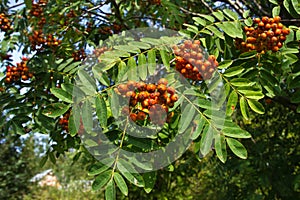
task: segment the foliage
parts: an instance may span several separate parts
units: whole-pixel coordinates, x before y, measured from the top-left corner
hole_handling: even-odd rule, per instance
[[[0,135],[1,152],[0,155],[1,164],[0,162],[0,182],[1,180],[0,189],[0,199],[22,199],[21,196],[28,192],[29,188],[29,182],[30,178],[34,175],[36,169],[35,169],[33,164],[35,159],[34,155],[35,155],[32,147],[34,143],[29,139],[25,142],[21,140],[19,135],[15,135],[5,136],[2,132]]]
[[[5,135],[12,131],[19,134],[34,132],[49,134],[51,141],[51,145],[42,161],[42,165],[48,160],[56,164],[56,159],[70,149],[76,149],[80,153],[90,153],[100,161],[91,160],[88,173],[95,178],[92,187],[95,191],[105,187],[105,199],[115,199],[118,189],[127,197],[129,183],[142,188],[148,193],[154,188],[157,177],[156,168],[164,168],[179,157],[192,142],[195,157],[207,156],[212,150],[218,159],[223,163],[232,158],[231,153],[242,159],[247,159],[248,153],[244,145],[257,129],[247,132],[245,124],[256,123],[252,113],[265,114],[263,99],[271,99],[295,111],[300,113],[299,70],[299,45],[300,29],[294,25],[289,26],[289,33],[280,51],[263,53],[254,51],[242,52],[236,47],[236,41],[246,40],[247,33],[243,32],[244,27],[254,24],[250,15],[265,13],[265,7],[268,1],[243,2],[249,9],[243,13],[236,3],[220,3],[221,7],[233,8],[237,13],[229,9],[216,10],[216,4],[201,2],[212,12],[208,13],[196,6],[188,10],[196,2],[142,1],[113,1],[100,2],[78,0],[68,1],[49,1],[41,0],[37,2],[25,1],[25,6],[15,9],[8,8],[8,1],[1,2],[2,12],[12,20],[13,28],[5,29],[5,35],[1,42],[2,65],[6,78],[1,79],[1,110],[5,115],[0,121],[0,125]],[[148,135],[144,138],[137,137],[143,132],[120,110],[127,102],[114,90],[122,84],[131,81],[156,81],[157,77],[165,77],[170,86],[174,87],[179,98],[174,105],[168,107],[167,114],[172,113],[172,120],[159,127],[142,120],[138,123],[142,128],[149,127],[149,132],[159,129],[158,133]],[[172,51],[173,46],[185,42],[187,38],[196,41],[208,53],[202,61],[214,57],[217,68],[212,75],[206,76],[205,63],[201,80],[185,79],[174,68],[179,56]],[[273,17],[282,13],[283,20],[289,20],[288,16],[299,17],[299,5],[294,0],[284,1],[282,7],[277,1],[271,0]],[[25,57],[20,64],[13,64],[8,53],[20,47]],[[127,31],[122,30],[153,25],[160,27],[167,27],[180,31],[158,30],[152,28]],[[156,157],[145,157],[156,151],[165,153]],[[84,50],[93,49],[94,55],[86,56]],[[141,110],[150,115],[151,110]],[[109,7],[108,13],[104,10],[105,5]],[[153,163],[146,163],[153,158]],[[255,11],[256,6],[261,9]],[[64,121],[68,119],[67,126]]]

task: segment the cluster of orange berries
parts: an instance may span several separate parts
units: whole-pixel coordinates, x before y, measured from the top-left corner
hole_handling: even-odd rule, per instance
[[[31,48],[34,50],[41,50],[45,47],[43,46],[55,47],[59,46],[61,44],[61,40],[60,40],[56,38],[51,34],[48,34],[46,38],[42,31],[43,30],[35,30],[32,35],[29,36],[29,40],[31,43]]]
[[[123,26],[116,23],[113,23],[113,25],[100,27],[98,31],[99,31],[100,34],[105,35],[117,34],[120,33],[123,28]]]
[[[194,81],[198,81],[210,79],[213,73],[217,67],[218,65],[218,61],[217,61],[215,56],[211,55],[206,59],[200,46],[200,41],[198,40],[190,41],[192,40],[185,40],[184,43],[179,46],[177,46],[177,45],[173,47],[174,53],[176,56],[175,60],[176,64],[176,70],[180,72],[184,77],[190,79]]]
[[[47,5],[48,1],[46,0],[39,0],[38,2],[34,3],[33,1],[32,6],[32,7],[30,11],[31,16],[29,15],[28,17],[29,19],[33,16],[39,19],[38,23],[39,27],[42,28],[46,23],[46,18],[44,16],[44,7]]]
[[[161,4],[161,0],[150,0],[149,3],[153,5],[160,5]]]
[[[244,27],[244,31],[246,34],[246,42],[241,39],[236,40],[236,44],[237,48],[244,52],[255,50],[259,53],[264,54],[266,51],[271,50],[276,53],[283,45],[283,43],[286,39],[286,37],[290,32],[289,28],[285,28],[283,24],[279,22],[282,20],[278,15],[273,18],[265,17],[260,18],[256,18],[252,21],[254,22],[252,27]]]
[[[4,31],[5,32],[9,30],[12,30],[11,22],[10,21],[6,16],[4,13],[0,13],[0,27],[1,31]]]
[[[63,115],[59,120],[59,124],[62,128],[64,130],[67,132],[69,132],[69,129],[68,124],[70,115],[70,111],[69,111]]]
[[[69,125],[69,120],[71,112],[71,110],[70,110],[64,114],[59,120],[59,124],[62,128],[64,130],[67,132],[69,132],[69,128],[68,123]],[[80,120],[80,125],[77,133],[79,134],[77,135],[83,135],[84,131],[84,126],[81,118]]]
[[[72,53],[72,58],[73,56],[74,61],[78,61],[83,60],[86,58],[86,54],[84,50],[85,49],[81,49]]]
[[[96,48],[93,52],[96,57],[97,58],[100,63],[101,61],[99,57],[104,53],[104,52],[109,50],[109,48],[105,46],[104,47],[98,48]]]
[[[43,7],[49,2],[46,0],[39,0],[39,1],[35,3],[33,1],[32,6],[30,12],[30,14],[36,17],[39,17],[44,15],[44,11]]]
[[[16,82],[16,81],[20,80],[20,78],[25,81],[29,79],[27,78],[32,78],[33,76],[34,75],[30,72],[29,71],[29,67],[28,69],[27,63],[28,59],[23,57],[21,63],[17,63],[17,66],[7,66],[6,69],[6,75],[5,82],[8,84],[12,83],[12,81]]]
[[[129,81],[125,84],[121,84],[115,89],[116,93],[125,97],[129,98],[129,106],[125,106],[122,110],[122,114],[126,116],[130,116],[131,120],[135,122],[137,121],[141,122],[145,122],[145,120],[151,121],[154,124],[158,125],[162,125],[166,122],[170,122],[172,117],[174,116],[174,112],[169,112],[169,108],[174,107],[174,103],[178,100],[178,96],[175,92],[175,88],[168,86],[168,82],[165,78],[161,78],[158,82],[158,84],[147,84],[141,81],[142,82]]]

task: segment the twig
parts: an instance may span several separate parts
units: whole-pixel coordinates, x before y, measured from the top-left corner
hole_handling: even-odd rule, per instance
[[[201,2],[204,6],[208,8],[211,13],[214,12],[212,8],[203,0],[201,0]]]
[[[8,10],[21,6],[26,4],[23,2],[24,3],[20,3],[12,6],[8,8]]]
[[[121,15],[120,9],[118,4],[117,4],[115,0],[110,0],[110,2],[115,9],[115,15],[117,18],[126,29],[129,29],[127,25],[125,23]]]
[[[230,0],[226,0],[227,3],[230,4],[231,7],[235,10],[242,16],[244,12],[244,11],[239,8],[235,3],[236,2],[234,2]]]

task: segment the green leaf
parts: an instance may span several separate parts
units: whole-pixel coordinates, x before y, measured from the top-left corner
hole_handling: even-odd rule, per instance
[[[52,152],[48,152],[48,154],[50,161],[54,164],[56,164],[56,159],[54,155],[54,152],[50,151]]]
[[[226,136],[232,137],[235,138],[251,138],[251,136],[248,132],[244,130],[239,127],[226,127],[222,129],[222,133]]]
[[[72,95],[65,91],[60,88],[50,88],[50,91],[54,96],[67,103],[73,103],[72,99]]]
[[[219,21],[223,21],[224,17],[223,13],[219,10],[217,11],[212,13],[212,15],[214,15]]]
[[[147,77],[147,65],[146,56],[142,53],[143,54],[139,54],[138,59],[138,67],[139,77],[142,79],[140,80],[145,80]]]
[[[102,127],[106,127],[107,125],[107,108],[105,100],[103,99],[104,98],[98,95],[96,98],[96,102],[95,100],[96,106],[96,113],[99,120],[100,124]]]
[[[160,53],[162,61],[164,65],[167,69],[168,71],[170,68],[170,57],[167,51],[165,50],[160,50]]]
[[[269,0],[269,2],[273,4],[278,5],[278,4],[277,0]]]
[[[221,162],[225,163],[227,159],[227,154],[226,145],[225,136],[220,134],[216,134],[215,139],[215,148],[217,156],[220,160]]]
[[[70,71],[75,69],[83,62],[75,62],[71,64],[64,68],[63,72],[66,73],[70,72]]]
[[[214,17],[213,17],[209,15],[207,15],[201,14],[201,17],[205,18],[207,20],[212,23],[215,21]]]
[[[156,69],[156,51],[154,49],[150,49],[152,50],[149,50],[147,56],[148,54],[148,70],[150,75],[153,75],[155,73]]]
[[[126,183],[122,176],[117,172],[115,172],[114,175],[114,180],[116,184],[122,193],[126,196],[128,195],[128,188]]]
[[[247,105],[247,103],[244,97],[241,97],[240,100],[240,107],[242,115],[246,120],[249,120],[249,111]]]
[[[229,36],[233,38],[243,38],[242,28],[241,30],[240,26],[238,29],[237,27],[237,23],[233,22],[222,22],[224,23],[216,24],[219,28],[220,28]]]
[[[237,13],[236,13],[229,9],[224,9],[223,12],[229,17],[233,20],[238,20],[238,16]]]
[[[200,151],[204,156],[208,154],[211,149],[213,143],[214,133],[213,129],[210,125],[206,125],[203,131],[203,132],[200,142]]]
[[[122,159],[119,159],[117,163],[117,167],[121,174],[130,182],[135,185],[139,187],[144,187],[145,184],[143,178],[134,168],[131,164],[126,161]]]
[[[92,165],[88,171],[88,175],[90,176],[94,176],[100,174],[104,172],[111,167],[115,160],[112,158],[108,158],[104,159]]]
[[[95,80],[93,79],[91,75],[90,75],[82,69],[78,71],[78,75],[79,79],[78,83],[80,81],[81,83],[80,88],[87,94],[93,95],[96,91],[96,89],[97,89]]]
[[[119,95],[117,94],[112,90],[110,90],[109,93],[109,97],[110,107],[114,118],[117,119],[119,115],[119,106],[120,108],[119,101]]]
[[[197,24],[198,24],[202,26],[206,26],[206,20],[203,19],[199,17],[194,17],[192,18],[196,23]]]
[[[198,32],[198,28],[196,26],[184,23],[183,25],[187,27],[187,30],[193,33],[197,34]]]
[[[110,86],[110,82],[109,77],[108,77],[106,72],[101,71],[101,68],[99,67],[93,67],[92,70],[94,74],[95,78],[97,78],[100,82],[102,84],[109,87]]]
[[[74,59],[72,58],[70,58],[63,63],[58,66],[57,71],[61,71],[67,66],[71,63],[72,63]]]
[[[219,64],[218,69],[223,69],[227,68],[232,65],[233,61],[231,60],[225,60],[220,63]]]
[[[252,18],[248,17],[250,18],[245,19],[244,22],[246,26],[252,26],[253,25],[253,21]]]
[[[243,53],[239,56],[239,59],[250,59],[256,57],[257,52],[255,51],[251,51]]]
[[[132,41],[133,42],[129,42],[128,45],[132,46],[137,47],[140,49],[150,49],[151,48],[151,44],[150,46],[149,44],[144,42]]]
[[[73,90],[74,86],[73,84],[66,83],[62,83],[64,84],[61,84],[61,88],[65,91],[70,94],[73,94]]]
[[[245,10],[247,11],[243,12],[243,18],[247,18],[249,16],[250,10]]]
[[[298,14],[300,15],[300,1],[298,0],[291,0],[291,2],[293,6],[294,9],[297,13]]]
[[[68,105],[61,103],[54,103],[49,105],[43,110],[42,114],[48,117],[54,118],[58,117],[62,115],[66,112],[67,112],[70,107],[70,105]]]
[[[262,104],[259,102],[255,100],[249,99],[247,99],[247,101],[249,105],[252,110],[259,114],[264,114],[265,110]]]
[[[155,185],[157,173],[154,171],[150,172],[148,172],[143,174],[143,178],[145,183],[145,185],[144,189],[146,193],[150,193],[154,187]]]
[[[188,127],[189,126],[190,126],[195,114],[195,110],[196,111],[192,104],[187,104],[183,110],[181,116],[181,118],[179,124],[179,133],[183,133]]]
[[[125,62],[124,61],[120,61],[119,65],[118,66],[118,78],[117,78],[119,82],[127,79],[127,75],[128,67],[127,67]]]
[[[294,7],[292,3],[292,1],[297,1],[295,0],[284,0],[283,3],[283,4],[286,9],[291,15],[292,17],[296,18],[298,17],[298,13],[296,12]],[[296,3],[297,5],[297,2]]]
[[[272,15],[273,17],[281,15],[280,14],[280,9],[281,11],[280,6],[277,6],[273,8],[272,11]]]
[[[247,98],[252,99],[258,100],[263,98],[264,96],[264,94],[260,91],[248,91],[250,92],[245,92],[244,94]]]
[[[119,46],[114,46],[114,49],[122,50],[126,49],[127,52],[134,53],[140,53],[140,49],[138,47],[130,45],[117,45]]]
[[[73,112],[72,112],[69,118],[68,123],[68,129],[71,136],[73,137],[77,135],[78,130],[77,130],[74,118]]]
[[[135,57],[130,57],[127,64],[128,68],[128,79],[134,81],[138,81],[137,69],[136,62],[134,58]]]
[[[158,39],[146,37],[142,38],[141,37],[141,41],[145,43],[148,43],[152,45],[156,46],[160,44],[160,40]]]
[[[243,159],[246,159],[247,157],[247,151],[246,149],[238,140],[230,138],[226,138],[227,143],[232,152],[239,157]]]
[[[115,185],[113,180],[110,180],[107,185],[106,187],[105,194],[105,200],[115,200],[116,198],[116,192]]]
[[[226,107],[226,114],[227,116],[231,116],[235,109],[238,101],[238,94],[234,91],[232,91],[229,96],[228,99],[228,101]]]
[[[206,120],[203,116],[199,115],[196,115],[198,116],[196,117],[201,119],[197,119],[195,120],[197,124],[197,128],[196,129],[191,136],[192,141],[193,140],[196,140],[200,135],[202,132],[203,128],[207,125]]]
[[[111,178],[112,172],[112,170],[107,170],[109,171],[105,171],[105,172],[98,175],[95,179],[92,185],[92,190],[95,191],[100,189],[106,185]]]
[[[218,30],[215,26],[211,25],[209,26],[208,26],[205,28],[209,30],[210,31],[212,31],[210,32],[216,35],[216,36],[223,40],[225,39],[225,38],[222,32]]]
[[[43,156],[39,163],[39,167],[41,168],[44,167],[44,166],[46,163],[48,159],[48,153],[46,153],[45,156]]]
[[[248,86],[252,86],[256,83],[254,82],[250,82],[249,79],[243,78],[235,78],[230,81],[230,82],[233,86],[240,87]]]
[[[234,66],[236,67],[232,67],[226,70],[224,74],[225,77],[231,77],[241,74],[244,70],[244,68],[240,66]]]
[[[82,122],[85,130],[90,131],[92,130],[93,126],[93,118],[92,105],[90,101],[89,100],[85,100],[83,103],[82,108]]]

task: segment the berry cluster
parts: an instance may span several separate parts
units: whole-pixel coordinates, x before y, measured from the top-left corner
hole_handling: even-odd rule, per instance
[[[165,78],[161,78],[158,82],[158,84],[147,84],[143,82],[139,82],[129,81],[125,84],[121,84],[116,88],[116,92],[124,97],[130,98],[129,102],[129,106],[123,107],[122,112],[125,116],[130,116],[131,120],[135,122],[137,121],[144,122],[146,119],[154,124],[159,125],[164,125],[165,121],[170,122],[171,118],[174,116],[174,112],[169,112],[169,108],[173,107],[175,102],[178,100],[178,96],[175,92],[174,88],[170,86],[168,88],[168,82]]]
[[[161,0],[150,0],[149,3],[153,5],[161,5]]]
[[[62,128],[64,130],[67,132],[69,132],[69,129],[68,124],[70,115],[70,111],[69,111],[63,115],[59,120],[59,124]]]
[[[200,45],[200,41],[198,40],[190,41],[192,40],[185,40],[183,44],[179,46],[175,46],[173,47],[174,53],[176,56],[175,60],[176,64],[176,70],[180,72],[184,77],[192,80],[195,81],[205,80],[210,79],[213,73],[218,65],[218,63],[215,56],[211,54],[206,60]]]
[[[72,58],[73,56],[74,61],[78,61],[83,60],[86,58],[86,54],[84,50],[85,49],[81,49],[77,51],[72,53]]]
[[[100,48],[96,48],[93,52],[96,57],[97,58],[100,63],[101,61],[100,56],[106,51],[112,50],[107,48],[109,47],[104,46]]]
[[[260,18],[256,18],[252,21],[254,22],[252,27],[244,27],[244,31],[246,34],[246,41],[239,39],[236,40],[236,44],[237,48],[244,52],[255,50],[259,53],[264,54],[266,51],[271,50],[276,53],[283,45],[283,43],[286,39],[286,37],[290,32],[289,28],[285,28],[281,22],[280,24],[281,17],[277,16],[273,18],[265,17]]]
[[[11,23],[9,19],[8,19],[4,13],[0,13],[0,27],[1,31],[4,31],[5,32],[9,30],[12,30]]]
[[[99,30],[98,30],[100,34],[105,35],[117,34],[120,33],[123,28],[123,26],[116,23],[113,23],[113,25],[105,25],[99,28]]]
[[[32,6],[30,12],[31,15],[36,17],[40,17],[44,15],[44,11],[43,7],[49,2],[46,0],[39,0],[38,2],[34,3],[32,3]]]
[[[62,128],[64,130],[67,132],[69,132],[69,126],[68,128],[69,121],[71,110],[70,110],[64,114],[59,120],[59,124]],[[79,136],[83,135],[84,131],[84,126],[81,118],[80,120],[80,125],[77,133],[79,134],[77,135],[81,135]]]
[[[39,0],[38,2],[34,3],[33,1],[32,6],[32,7],[30,11],[31,16],[30,14],[28,17],[30,20],[32,15],[33,16],[37,18],[38,20],[38,24],[41,29],[46,23],[46,18],[44,16],[44,7],[47,5],[48,1],[46,0]]]
[[[52,35],[53,34],[48,34],[46,38],[41,29],[39,30],[37,30],[33,31],[33,34],[29,36],[29,40],[31,44],[31,48],[34,50],[43,50],[45,46],[48,46],[53,48],[59,46],[61,44],[61,40],[59,40]]]
[[[25,81],[29,79],[27,78],[32,78],[33,76],[33,75],[30,71],[29,73],[29,69],[27,65],[27,58],[22,58],[22,62],[21,63],[17,63],[17,66],[7,66],[6,69],[6,75],[5,82],[8,84],[12,83],[12,81],[16,82],[16,81],[20,80],[20,78]]]

